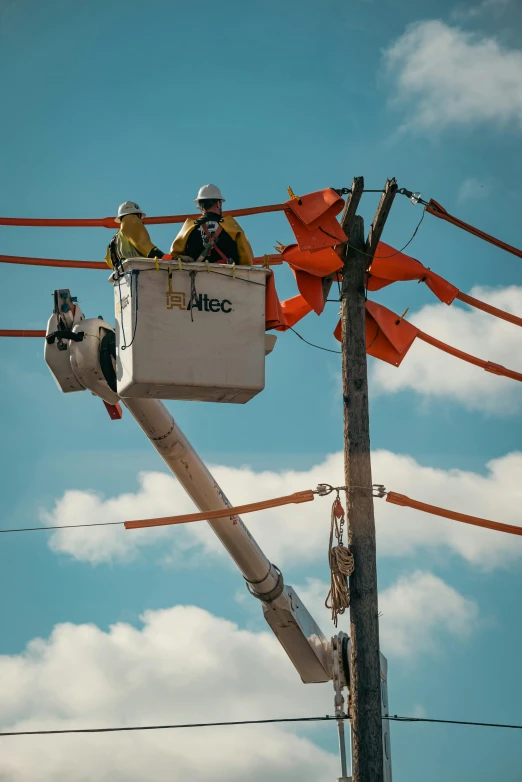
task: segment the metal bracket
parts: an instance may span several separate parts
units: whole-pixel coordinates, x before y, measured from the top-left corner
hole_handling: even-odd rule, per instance
[[[349,492],[358,489],[372,491],[372,497],[383,498],[387,493],[385,486],[381,484],[374,484],[370,487],[356,486],[349,486],[351,487],[342,486],[334,487],[329,484],[323,483],[325,484],[318,484],[315,491],[319,496],[327,496],[333,492],[339,493],[341,491]]]
[[[272,564],[270,570],[262,581],[256,582],[251,582],[245,579],[245,582],[248,590],[252,596],[267,604],[272,602],[278,598],[282,594],[284,587],[284,580],[281,572],[276,565]],[[255,585],[264,581],[273,569],[275,571],[278,577],[277,583],[273,589],[266,593],[260,593],[255,590]]]
[[[79,342],[83,341],[84,337],[84,332],[74,332],[71,330],[58,330],[46,336],[46,342],[53,345],[56,339],[63,339],[70,340],[75,342]]]
[[[421,192],[414,192],[410,191],[406,188],[401,188],[397,190],[397,194],[402,194],[409,198],[410,202],[414,205],[416,205],[419,203],[424,206],[428,206],[428,202],[427,202],[421,198]]]

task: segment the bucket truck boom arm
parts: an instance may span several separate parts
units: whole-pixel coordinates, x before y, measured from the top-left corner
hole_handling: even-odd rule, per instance
[[[208,522],[240,570],[252,595],[261,601],[265,618],[305,683],[328,681],[331,677],[329,643],[293,589],[284,584],[282,574],[267,558],[241,519],[226,517]],[[159,400],[127,398],[121,400],[145,433],[159,454],[201,511],[233,507],[203,462],[185,436],[163,403]]]
[[[59,291],[55,299],[55,311],[49,322],[45,350],[45,359],[60,388],[65,392],[87,389],[110,405],[120,401],[129,411],[172,473],[176,476],[201,512],[233,507],[162,401],[156,399],[132,398],[119,398],[115,390],[116,351],[111,336],[112,329],[103,319],[89,319],[69,317],[70,334],[63,333],[58,339],[55,335],[62,301],[69,308],[71,300],[69,291]],[[224,515],[208,522],[240,570],[251,594],[260,600],[265,618],[305,683],[326,682],[332,678],[331,643],[324,635],[293,589],[284,584],[282,573],[267,558],[241,519]],[[112,349],[112,368],[99,360],[105,345]]]

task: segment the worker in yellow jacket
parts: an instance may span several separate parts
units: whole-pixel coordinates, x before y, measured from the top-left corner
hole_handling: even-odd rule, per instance
[[[249,242],[241,227],[234,218],[222,215],[222,206],[224,199],[218,187],[210,184],[201,187],[195,200],[202,214],[200,218],[187,220],[174,241],[171,248],[172,257],[187,256],[194,261],[224,264],[233,263],[249,266],[253,263],[253,253]]]
[[[109,244],[105,260],[110,268],[115,268],[128,258],[140,257],[147,258],[162,258],[164,254],[151,240],[148,232],[142,220],[145,214],[136,202],[127,201],[120,205],[115,222],[120,224],[120,229]]]

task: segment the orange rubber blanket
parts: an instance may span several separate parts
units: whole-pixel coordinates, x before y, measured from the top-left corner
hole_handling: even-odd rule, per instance
[[[491,373],[507,377],[522,382],[522,374],[492,362],[481,359],[451,346],[423,332],[406,320],[382,305],[368,300],[366,304],[366,352],[372,356],[398,367],[402,362],[416,337],[443,351],[474,365],[478,366]],[[341,320],[333,333],[337,340],[341,342]]]
[[[515,325],[522,326],[522,318],[504,311],[461,292],[458,288],[426,267],[418,260],[398,251],[383,242],[379,242],[376,252],[368,273],[367,285],[368,291],[377,291],[397,281],[408,281],[417,280],[425,283],[440,301],[449,305],[456,299]]]
[[[522,536],[522,527],[493,521],[452,511],[436,506],[418,501],[401,494],[393,492],[387,492],[386,501],[396,505],[405,506],[427,513],[439,516],[460,522],[501,532]]]
[[[124,525],[126,529],[135,529],[178,524],[224,518],[232,518],[237,515],[290,504],[298,504],[314,500],[315,493],[311,490],[306,490],[281,497],[273,499],[217,510],[182,515],[158,518],[144,520],[126,521]]]

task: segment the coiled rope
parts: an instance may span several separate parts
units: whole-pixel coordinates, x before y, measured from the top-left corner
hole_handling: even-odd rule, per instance
[[[337,496],[332,506],[330,536],[329,542],[328,555],[331,577],[331,586],[325,601],[325,606],[331,611],[332,621],[337,628],[338,616],[344,613],[350,604],[350,591],[347,578],[354,572],[354,557],[348,548],[343,545],[343,535],[345,519],[345,513],[338,492]],[[337,544],[333,545],[335,536]]]

